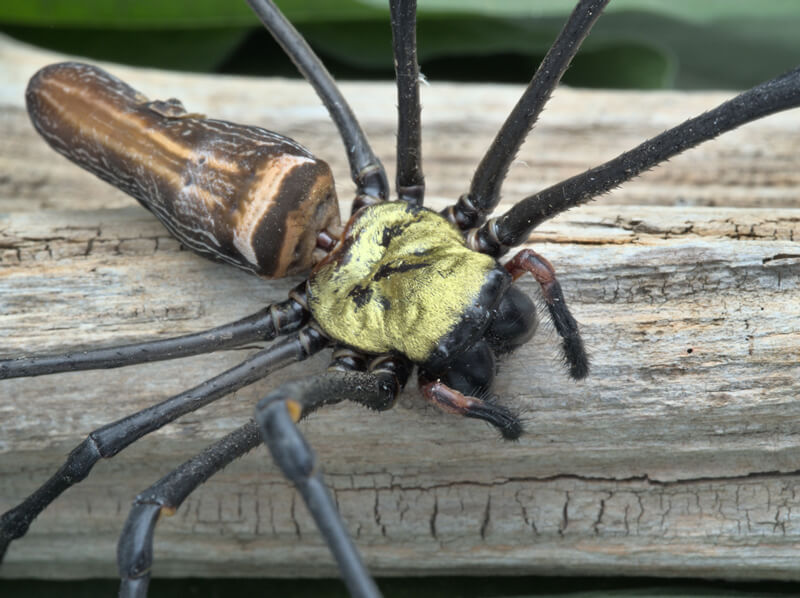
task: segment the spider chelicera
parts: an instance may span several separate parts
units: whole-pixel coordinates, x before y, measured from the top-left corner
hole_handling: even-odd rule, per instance
[[[159,404],[92,432],[52,478],[0,520],[0,552],[25,533],[32,520],[65,489],[84,478],[99,459],[111,457],[144,435],[287,364],[333,347],[333,357],[328,372],[280,386],[258,404],[254,418],[137,496],[119,542],[122,595],[144,596],[149,581],[154,527],[161,513],[174,511],[196,487],[233,460],[265,441],[283,472],[298,488],[340,567],[342,577],[354,596],[378,596],[378,591],[350,539],[296,422],[318,407],[348,399],[378,410],[390,409],[415,367],[423,396],[442,410],[486,421],[511,440],[523,433],[519,417],[491,396],[496,357],[528,341],[538,326],[533,302],[512,283],[521,274],[531,273],[539,283],[571,377],[586,377],[590,363],[550,262],[531,250],[522,250],[502,266],[497,259],[523,242],[538,224],[565,210],[588,201],[670,157],[741,124],[798,105],[798,70],[782,75],[664,133],[606,163],[521,200],[504,215],[490,219],[511,161],[607,0],[581,0],[479,166],[466,193],[439,215],[425,208],[420,146],[420,115],[415,30],[415,2],[390,1],[398,88],[397,200],[390,201],[386,175],[337,88],[298,34],[268,0],[250,0],[251,6],[322,97],[343,137],[357,193],[351,218],[342,228],[328,166],[287,138],[256,128],[209,120],[186,112],[177,100],[151,101],[109,74],[89,65],[66,63],[46,67],[32,78],[26,99],[34,126],[57,151],[137,198],[188,248],[267,278],[313,269],[309,278],[293,290],[288,299],[231,324],[189,336],[67,355],[25,357],[0,363],[0,377],[32,376],[74,370],[116,367],[207,352],[285,336],[240,365]]]

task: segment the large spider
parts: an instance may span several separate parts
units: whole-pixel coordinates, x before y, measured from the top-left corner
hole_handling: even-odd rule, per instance
[[[384,171],[332,81],[297,33],[268,0],[250,0],[251,6],[320,94],[343,136],[357,192],[353,216],[342,230],[328,167],[289,139],[260,129],[207,120],[185,112],[178,101],[151,102],[120,81],[94,67],[70,63],[48,66],[32,78],[27,100],[35,128],[61,153],[138,198],[187,247],[268,278],[313,268],[309,280],[298,286],[286,300],[236,322],[206,332],[177,338],[68,355],[25,357],[0,363],[1,377],[31,376],[73,370],[114,367],[183,356],[286,336],[234,368],[164,402],[92,432],[54,476],[24,502],[1,517],[0,548],[24,534],[33,518],[63,491],[87,475],[99,458],[112,456],[142,436],[293,361],[333,346],[333,359],[327,373],[279,387],[258,404],[255,418],[170,474],[137,497],[119,543],[122,595],[145,595],[149,581],[153,533],[159,514],[175,510],[192,490],[231,461],[264,441],[288,478],[297,486],[330,547],[353,596],[379,595],[350,540],[296,422],[319,406],[349,399],[378,410],[389,409],[416,365],[422,395],[442,410],[485,420],[511,440],[522,432],[520,417],[491,398],[496,356],[527,342],[537,328],[533,303],[511,283],[526,271],[538,280],[571,377],[579,379],[588,373],[588,359],[550,263],[526,249],[502,266],[495,260],[524,241],[538,223],[587,201],[668,158],[738,125],[799,104],[797,70],[758,86],[600,166],[522,200],[502,217],[489,219],[511,161],[607,0],[581,0],[475,173],[469,192],[440,215],[422,207],[425,186],[421,168],[414,2],[391,2],[399,103],[397,201],[391,201]]]

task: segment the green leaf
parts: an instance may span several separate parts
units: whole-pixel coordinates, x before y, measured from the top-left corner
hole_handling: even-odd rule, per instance
[[[141,66],[154,66],[165,69],[204,72],[215,71],[241,44],[249,34],[249,30],[240,28],[226,28],[208,29],[201,32],[194,30],[167,30],[141,31],[104,29],[15,27],[6,29],[12,36],[32,44],[62,52],[96,59]]]
[[[745,88],[796,65],[800,57],[800,3],[795,0],[613,0],[586,43],[565,80],[575,85],[656,87],[660,86]],[[14,36],[68,52],[130,63],[192,70],[225,68],[235,72],[256,72],[253,65],[273,62],[262,57],[266,41],[237,52],[233,63],[226,60],[249,34],[260,29],[246,2],[238,0],[6,0],[0,4],[0,25]],[[419,13],[419,51],[423,70],[430,78],[525,81],[537,60],[543,55],[574,5],[574,0],[424,0]],[[334,61],[334,71],[349,77],[392,76],[387,4],[386,0],[278,0],[281,7],[321,53]]]

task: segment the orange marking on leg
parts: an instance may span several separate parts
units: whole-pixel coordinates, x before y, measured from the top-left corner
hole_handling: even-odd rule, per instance
[[[551,305],[555,302],[560,294],[560,286],[556,278],[556,274],[554,268],[550,262],[545,258],[531,249],[524,249],[515,256],[504,266],[512,276],[515,281],[526,272],[532,274],[541,287],[544,298],[547,303]]]
[[[556,277],[555,270],[551,263],[543,256],[530,249],[524,249],[519,252],[508,262],[505,265],[506,270],[511,274],[515,281],[526,272],[530,272],[541,285],[552,283]]]
[[[420,389],[424,397],[430,401],[444,412],[454,414],[463,415],[471,410],[478,399],[464,395],[458,391],[453,389],[438,381],[434,381],[424,385]]]
[[[300,419],[302,415],[302,408],[301,404],[296,401],[292,400],[287,400],[285,404],[288,412],[293,422],[297,423]]]

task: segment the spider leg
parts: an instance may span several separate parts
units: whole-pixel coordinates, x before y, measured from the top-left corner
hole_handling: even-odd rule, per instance
[[[282,471],[298,488],[340,566],[344,580],[353,596],[375,597],[381,595],[364,567],[319,472],[314,454],[296,427],[295,423],[320,406],[350,399],[380,410],[390,408],[407,378],[410,367],[406,362],[391,358],[374,362],[370,373],[351,370],[362,365],[350,352],[345,351],[335,355],[328,373],[305,380],[287,383],[261,401],[256,410],[257,424],[252,421],[228,435],[179,467],[139,495],[135,500],[119,541],[118,558],[121,580],[120,597],[142,597],[146,595],[153,558],[152,547],[155,527],[160,515],[174,513],[190,493],[214,474],[264,440]]]
[[[347,153],[351,171],[351,178],[355,182],[358,195],[354,204],[354,211],[358,207],[387,199],[389,188],[384,168],[370,146],[350,107],[342,95],[328,71],[303,38],[279,10],[271,0],[248,0],[248,4],[306,79],[310,82],[328,110],[340,133]]]
[[[559,35],[545,56],[524,93],[509,115],[478,166],[473,176],[469,192],[459,198],[456,204],[445,209],[442,214],[464,230],[477,226],[493,211],[500,199],[500,190],[509,168],[518,151],[584,40],[609,0],[581,0],[576,6]]]
[[[416,0],[391,0],[390,5],[396,77],[398,92],[398,122],[396,187],[399,199],[418,206],[423,204],[425,184],[421,163],[420,103],[419,92],[419,70],[416,51]]]
[[[439,381],[430,381],[420,376],[419,387],[422,395],[434,405],[444,412],[482,420],[496,427],[506,440],[515,440],[522,434],[523,430],[519,417],[504,406],[474,396],[467,396]]]
[[[526,272],[530,272],[541,286],[542,292],[553,323],[557,332],[562,339],[562,349],[572,378],[579,379],[585,378],[589,370],[589,363],[576,321],[569,311],[553,267],[547,259],[530,249],[524,249],[504,265],[515,280]]]
[[[256,423],[251,421],[227,435],[159,480],[135,498],[118,543],[118,565],[121,581],[119,598],[146,597],[150,578],[150,569],[153,559],[153,536],[156,524],[161,514],[169,515],[175,512],[191,492],[213,475],[236,459],[256,447],[261,440]]]
[[[235,347],[254,341],[269,341],[280,335],[284,335],[298,330],[308,320],[308,313],[305,307],[305,282],[290,293],[290,297],[285,301],[271,305],[247,317],[204,331],[172,338],[55,355],[37,355],[12,359],[0,360],[0,379],[35,376],[71,371],[114,368],[148,362],[173,359]]]
[[[309,327],[257,353],[238,365],[192,388],[162,402],[91,432],[83,442],[71,451],[65,462],[55,474],[20,504],[0,516],[0,563],[10,542],[23,536],[34,519],[65,490],[84,479],[101,458],[110,458],[143,436],[160,428],[185,414],[196,410],[224,396],[265,377],[270,373],[293,362],[303,360],[324,348],[330,341],[313,328]]]
[[[531,231],[544,221],[568,209],[587,202],[677,154],[746,123],[780,111],[800,106],[800,68],[797,68],[746,91],[714,108],[658,135],[603,164],[572,177],[520,201],[500,217],[491,219],[479,228],[469,232],[470,243],[473,248],[497,257],[507,252],[510,248],[524,243]]]
[[[338,564],[342,578],[352,596],[367,598],[380,596],[378,589],[365,567],[324,482],[313,452],[295,424],[303,417],[320,406],[339,402],[346,398],[380,410],[391,408],[410,371],[405,364],[401,373],[389,366],[400,362],[390,360],[369,372],[361,372],[329,370],[325,375],[284,385],[260,401],[256,409],[256,418],[264,439],[274,459],[285,475],[298,489]]]

